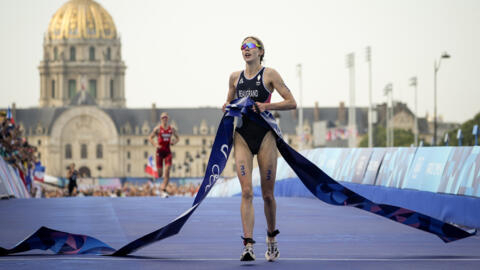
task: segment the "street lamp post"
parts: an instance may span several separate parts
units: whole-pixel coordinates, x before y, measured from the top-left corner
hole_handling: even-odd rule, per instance
[[[451,56],[446,52],[444,52],[441,56],[437,63],[436,59],[434,62],[434,125],[433,144],[436,145],[437,143],[437,74],[440,67],[441,61],[443,59],[449,59]]]
[[[390,83],[385,86],[384,90],[384,94],[387,98],[386,107],[386,132],[387,138],[386,147],[393,147],[394,144],[393,135],[393,87],[392,83]],[[389,107],[389,103],[391,103],[390,105]]]
[[[349,70],[349,90],[350,94],[349,115],[348,119],[349,131],[349,147],[356,147],[356,118],[355,95],[355,57],[354,53],[349,53],[346,58],[346,65]]]
[[[415,112],[414,119],[414,145],[417,146],[418,146],[418,132],[419,134],[418,127],[418,116],[417,97],[417,89],[418,81],[416,76],[410,79],[410,86],[413,86],[414,88],[414,108]]]
[[[371,53],[371,47],[369,46],[367,47],[366,48],[366,61],[368,62],[369,74],[369,98],[368,119],[368,146],[369,148],[373,147],[373,130],[372,126],[373,118],[372,112],[373,114],[372,107],[372,74]]]

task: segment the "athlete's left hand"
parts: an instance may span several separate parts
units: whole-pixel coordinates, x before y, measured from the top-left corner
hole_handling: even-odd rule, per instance
[[[257,106],[260,111],[256,111],[258,110],[254,107],[256,106],[253,106],[253,110],[257,113],[261,113],[265,111],[266,110],[268,109],[266,108],[268,103],[265,103],[255,102]]]

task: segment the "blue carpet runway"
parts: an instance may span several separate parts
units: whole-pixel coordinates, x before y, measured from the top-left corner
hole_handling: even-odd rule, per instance
[[[207,198],[178,235],[148,246],[127,257],[116,257],[85,255],[55,255],[48,251],[35,250],[17,255],[0,257],[0,269],[213,269],[244,269],[246,265],[254,269],[386,269],[480,269],[480,237],[476,236],[446,244],[441,241],[438,237],[354,208],[331,206],[314,199],[277,197],[277,223],[281,234],[277,237],[281,256],[277,262],[270,263],[264,259],[266,230],[262,199],[255,196],[254,203],[256,220],[254,238],[257,242],[255,246],[257,261],[246,263],[238,261],[242,250],[240,213],[240,197],[226,198]],[[166,199],[154,197],[106,198],[84,197],[80,198],[37,199],[17,199],[0,201],[0,246],[11,247],[41,226],[46,226],[54,229],[93,236],[116,248],[138,237],[162,227],[190,207],[193,198],[174,197]]]

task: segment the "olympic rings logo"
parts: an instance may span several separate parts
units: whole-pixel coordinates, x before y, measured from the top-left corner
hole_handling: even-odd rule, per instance
[[[218,164],[214,164],[212,167],[211,171],[211,175],[209,176],[209,180],[207,185],[205,187],[205,193],[209,191],[212,186],[213,186],[220,176],[220,167]],[[228,146],[227,144],[223,144],[220,148],[220,150],[225,157],[226,160],[228,157],[227,153],[228,151]]]

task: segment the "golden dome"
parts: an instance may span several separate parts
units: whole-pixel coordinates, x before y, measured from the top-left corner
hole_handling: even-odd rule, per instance
[[[116,39],[116,28],[112,18],[108,12],[99,4],[92,0],[71,0],[64,4],[53,16],[49,24],[48,31],[48,39],[79,39],[83,38],[88,39]]]

